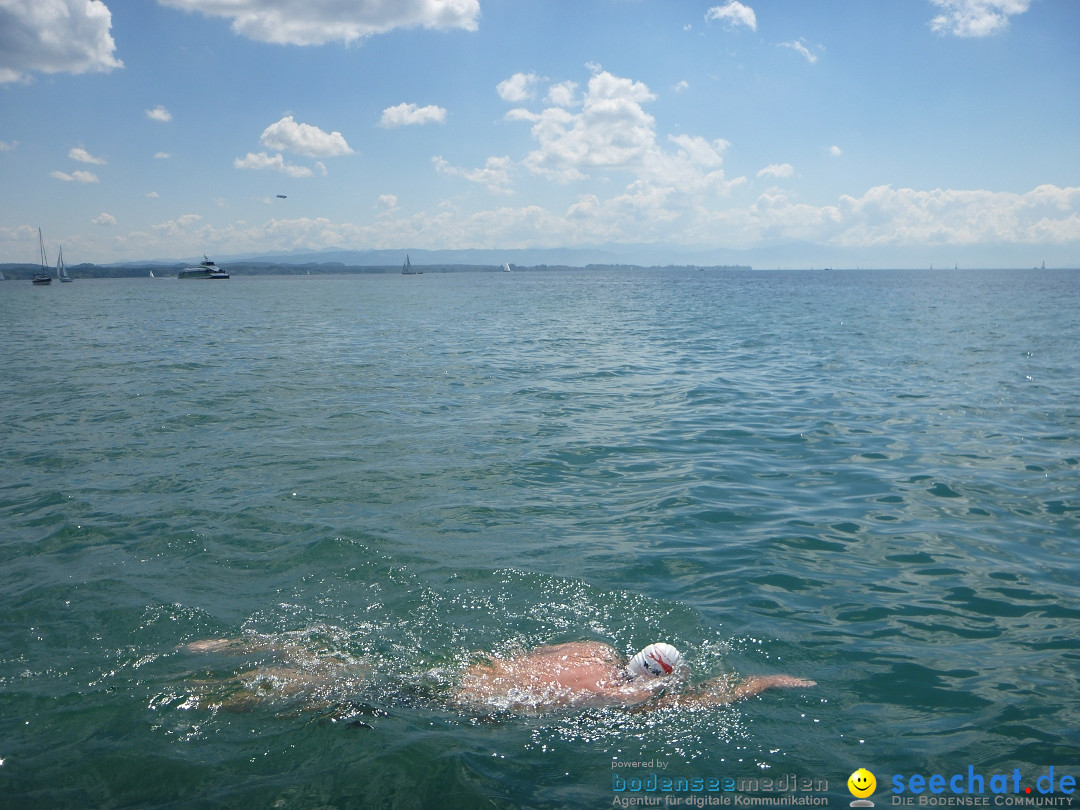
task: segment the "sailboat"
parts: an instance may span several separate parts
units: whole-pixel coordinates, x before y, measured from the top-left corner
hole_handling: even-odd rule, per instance
[[[401,273],[405,275],[421,274],[424,272],[421,270],[417,270],[413,269],[410,259],[407,253],[406,261],[403,265]]]
[[[62,283],[70,283],[74,281],[68,274],[66,270],[66,264],[64,263],[62,251],[62,246],[61,246],[58,258],[57,272],[58,278]]]
[[[504,272],[511,272],[511,269],[508,262],[504,262],[504,266],[503,268]]]
[[[41,270],[35,273],[32,280],[33,285],[38,286],[46,286],[51,284],[51,277],[47,269],[47,262],[41,229],[39,227],[39,246]]]

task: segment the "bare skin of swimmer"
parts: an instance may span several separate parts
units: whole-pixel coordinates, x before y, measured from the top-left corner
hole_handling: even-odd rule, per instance
[[[724,675],[679,692],[682,682],[677,674],[659,678],[641,677],[629,679],[625,671],[626,660],[610,646],[601,642],[585,641],[542,646],[508,658],[492,658],[488,662],[472,664],[461,673],[456,694],[457,702],[472,706],[532,710],[569,707],[703,708],[726,705],[773,688],[815,687],[815,681],[784,675],[754,676],[737,683]],[[335,661],[328,666],[255,670],[241,679],[256,681],[263,675],[275,675],[290,684],[289,691],[328,682],[341,664]],[[295,666],[298,651],[273,645],[251,645],[244,640],[213,639],[187,644],[190,652],[247,652],[270,649]]]
[[[470,666],[462,673],[458,696],[465,703],[502,703],[508,707],[597,706],[633,706],[650,700],[667,688],[679,686],[678,677],[628,679],[624,669],[626,662],[612,647],[599,642],[571,642],[540,647],[521,655]],[[753,676],[736,684],[723,675],[681,692],[667,692],[648,705],[652,708],[669,706],[691,708],[723,705],[756,695],[770,688],[814,687],[815,682],[785,675]]]

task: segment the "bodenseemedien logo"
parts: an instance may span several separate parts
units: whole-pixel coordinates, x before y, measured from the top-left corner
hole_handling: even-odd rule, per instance
[[[874,807],[874,803],[868,799],[875,791],[877,784],[874,774],[868,770],[861,767],[850,775],[847,784],[850,792],[856,799],[850,803],[849,807]]]

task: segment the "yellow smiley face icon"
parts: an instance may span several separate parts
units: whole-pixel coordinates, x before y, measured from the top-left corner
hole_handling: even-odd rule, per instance
[[[864,768],[860,768],[851,774],[848,780],[848,788],[852,795],[859,798],[865,798],[873,794],[876,788],[876,779],[872,773]]]

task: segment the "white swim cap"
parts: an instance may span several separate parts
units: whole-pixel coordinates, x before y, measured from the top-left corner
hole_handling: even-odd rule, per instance
[[[661,677],[672,673],[682,663],[682,657],[677,649],[667,643],[655,643],[649,645],[634,656],[627,666],[627,671],[634,676]]]

